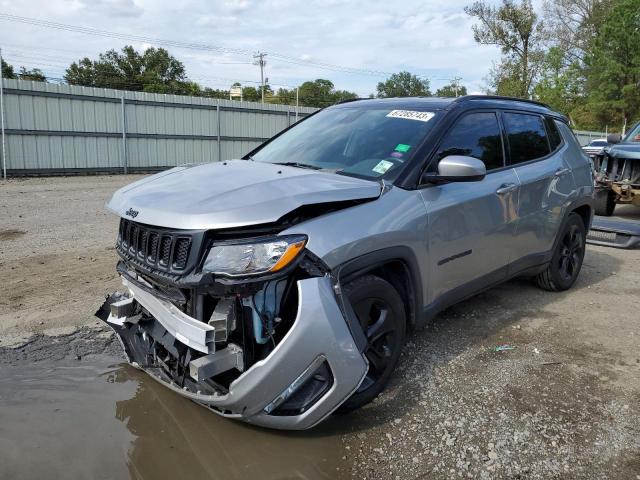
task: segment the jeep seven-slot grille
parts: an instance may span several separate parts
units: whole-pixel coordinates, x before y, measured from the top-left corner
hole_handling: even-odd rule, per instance
[[[158,229],[151,226],[136,223],[121,218],[117,243],[118,250],[127,258],[143,264],[153,269],[168,271],[184,270],[187,265],[193,240],[191,235],[163,229]]]

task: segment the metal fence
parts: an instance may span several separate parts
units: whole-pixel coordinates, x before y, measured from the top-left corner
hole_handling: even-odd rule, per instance
[[[185,163],[209,162],[241,157],[264,141],[301,118],[313,112],[313,108],[243,102],[196,97],[124,91],[4,79],[3,84],[3,95],[5,130],[5,157],[7,175],[41,175],[78,173],[155,171]]]
[[[3,84],[3,110],[5,125],[5,166],[8,175],[40,175],[109,172],[120,173],[162,170],[179,164],[207,162],[241,157],[264,141],[301,118],[313,112],[313,108],[243,102],[205,98],[103,89],[4,79]],[[575,131],[580,144],[585,145],[595,138],[606,137],[603,132]]]
[[[581,146],[585,146],[589,144],[592,140],[605,138],[606,140],[607,135],[605,132],[587,131],[583,131],[573,130]]]

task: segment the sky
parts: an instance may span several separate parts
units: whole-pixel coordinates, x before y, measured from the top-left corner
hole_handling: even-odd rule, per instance
[[[298,85],[304,81],[322,78],[330,79],[338,89],[353,91],[363,97],[375,92],[377,83],[393,72],[406,71],[429,78],[433,91],[458,76],[470,93],[480,93],[485,87],[485,78],[493,61],[499,59],[499,49],[475,44],[471,28],[473,21],[463,11],[472,0],[352,0],[171,0],[0,0],[0,13],[144,37],[140,39],[113,38],[49,28],[0,19],[0,44],[4,59],[16,67],[39,68],[49,77],[61,78],[70,63],[86,56],[95,59],[100,52],[130,44],[139,49],[151,46],[162,46],[184,63],[189,78],[205,86],[227,89],[236,80],[245,85],[256,85],[260,80],[260,67],[253,65],[252,52],[267,52],[266,76],[273,87]],[[154,39],[178,41],[182,46],[164,46]],[[206,45],[208,49],[186,49],[184,43]],[[340,71],[345,67],[356,70],[351,72]]]

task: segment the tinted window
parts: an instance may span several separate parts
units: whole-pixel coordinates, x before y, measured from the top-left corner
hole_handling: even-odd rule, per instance
[[[449,155],[463,155],[478,158],[484,162],[487,170],[504,167],[502,146],[500,130],[496,114],[483,112],[469,114],[460,119],[444,137],[437,155],[437,161]]]
[[[549,148],[543,123],[541,117],[537,115],[522,114],[514,113],[504,113],[503,116],[508,138],[510,153],[510,160],[511,164],[516,164],[532,160],[546,156],[549,152]]]
[[[545,117],[545,122],[547,129],[547,133],[549,138],[549,142],[551,146],[551,150],[554,151],[562,144],[562,138],[552,118]]]

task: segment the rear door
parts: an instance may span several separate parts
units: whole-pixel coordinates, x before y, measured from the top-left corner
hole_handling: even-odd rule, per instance
[[[529,262],[536,263],[536,258],[541,258],[552,249],[566,206],[575,187],[569,164],[564,160],[562,153],[565,146],[554,122],[539,114],[526,112],[504,111],[502,116],[508,147],[507,161],[515,170],[520,184],[519,203],[519,219],[513,248],[514,256],[511,261]]]
[[[487,175],[482,181],[451,183],[430,186],[421,190],[428,214],[426,233],[429,251],[430,291],[429,303],[436,301],[450,303],[472,293],[483,285],[506,279],[506,267],[510,259],[510,250],[517,220],[518,180],[513,169],[505,166],[504,148],[497,114],[493,111],[474,111],[461,116],[445,135],[429,168],[436,172],[438,161],[449,155],[467,155],[483,160],[487,169]]]

